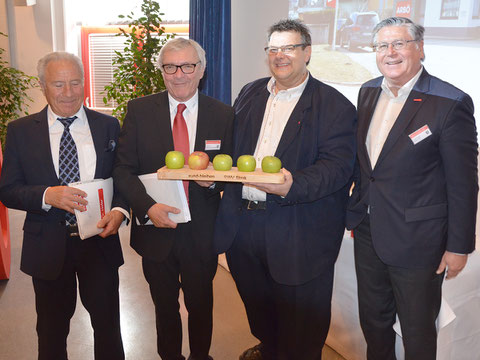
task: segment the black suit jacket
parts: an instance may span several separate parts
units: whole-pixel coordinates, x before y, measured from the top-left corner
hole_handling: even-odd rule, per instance
[[[27,211],[24,227],[24,236],[21,263],[21,270],[30,275],[43,279],[52,280],[57,278],[64,264],[66,240],[65,211],[54,207],[47,211],[42,210],[42,199],[44,191],[47,187],[60,185],[54,166],[51,153],[47,115],[47,106],[40,112],[14,121],[8,124],[3,166],[0,181],[0,199],[6,207]],[[95,177],[106,179],[112,175],[115,151],[115,147],[120,129],[117,119],[85,108],[97,157]],[[117,267],[124,263],[118,235],[113,235],[105,239],[96,236],[83,241],[97,241],[104,252],[107,260],[111,265]],[[119,206],[128,209],[125,202],[115,193],[112,206]]]
[[[414,268],[434,266],[438,265],[445,250],[456,253],[466,254],[474,250],[478,184],[477,177],[477,137],[472,100],[468,95],[451,85],[429,74],[423,70],[387,138],[374,169],[371,166],[365,143],[370,124],[381,90],[382,77],[367,82],[360,90],[358,104],[358,163],[354,190],[349,206],[347,225],[350,229],[355,228],[367,214],[367,208],[370,204],[370,222],[373,245],[382,261],[389,265]],[[415,144],[409,136],[426,125],[432,134]]]
[[[355,130],[356,116],[354,106],[341,94],[333,88],[310,77],[305,88],[286,125],[275,155],[281,159],[283,167],[293,173],[293,185],[285,198],[267,193],[267,220],[265,231],[267,259],[270,273],[277,282],[289,285],[298,285],[313,279],[334,263],[337,257],[344,231],[346,204],[354,166],[355,154]],[[241,155],[254,153],[260,131],[269,94],[266,86],[269,79],[265,78],[246,85],[240,93],[234,105],[236,114],[234,135],[235,139],[234,162]],[[215,245],[218,253],[228,250],[235,239],[238,230],[242,196],[242,184],[230,184],[226,185],[215,229]]]
[[[130,101],[120,137],[114,174],[115,185],[127,200],[133,212],[133,216],[143,223],[150,207],[156,203],[146,192],[144,187],[137,175],[153,173],[165,165],[165,154],[174,149],[168,95],[166,91]],[[233,109],[219,101],[199,93],[198,107],[197,130],[194,149],[206,152],[212,161],[215,155],[221,153],[230,154],[232,147]],[[200,186],[192,181],[189,186],[189,205],[191,214],[193,242],[197,248],[199,257],[206,261],[215,255],[212,248],[213,228],[219,204],[221,187],[219,184],[212,190]],[[172,246],[175,229],[157,228],[152,225],[146,226],[142,225],[138,226],[133,218],[131,233],[131,246],[142,256],[158,262],[164,260],[169,253]],[[205,140],[221,140],[221,148],[217,150],[205,150]]]

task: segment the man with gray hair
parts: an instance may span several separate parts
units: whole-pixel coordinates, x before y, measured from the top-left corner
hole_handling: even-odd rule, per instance
[[[104,229],[99,235],[82,240],[79,236],[74,210],[82,210],[89,205],[85,199],[86,193],[67,184],[74,182],[110,178],[113,169],[115,150],[120,127],[117,119],[88,109],[83,106],[84,93],[83,64],[77,56],[62,52],[53,52],[38,61],[38,72],[41,88],[48,104],[41,112],[14,121],[8,124],[3,167],[0,180],[0,199],[5,206],[26,211],[21,264],[21,270],[32,276],[37,312],[38,360],[60,360],[67,359],[66,343],[71,319],[75,311],[77,295],[77,281],[82,302],[89,313],[94,331],[94,353],[97,360],[124,360],[124,354],[120,329],[118,279],[118,267],[124,263],[117,231],[129,208],[119,195],[115,192],[112,204],[113,208],[96,226]]]
[[[160,357],[165,360],[185,359],[182,354],[182,328],[178,300],[180,287],[183,291],[185,304],[188,312],[188,327],[190,350],[189,360],[210,360],[209,349],[211,344],[213,295],[212,281],[217,269],[217,257],[212,248],[213,228],[220,200],[221,184],[198,181],[184,182],[192,221],[178,224],[169,219],[169,213],[180,213],[179,209],[157,202],[148,195],[138,175],[153,173],[165,165],[165,155],[172,150],[182,151],[186,160],[193,151],[205,151],[211,159],[218,153],[230,154],[232,150],[233,111],[231,107],[198,92],[198,85],[204,73],[206,63],[204,50],[195,41],[177,37],[164,44],[158,59],[167,91],[147,96],[130,101],[120,137],[114,176],[115,185],[126,199],[133,211],[131,234],[131,245],[142,257],[142,265],[155,307],[157,332],[157,347]],[[149,219],[154,225],[146,224]]]
[[[436,358],[437,338],[435,322],[441,305],[441,289],[445,271],[447,280],[453,278],[466,266],[467,256],[475,248],[475,223],[478,187],[477,174],[477,138],[472,98],[459,89],[429,74],[421,64],[424,57],[423,27],[406,18],[392,17],[382,21],[374,29],[373,42],[378,67],[383,76],[365,83],[360,90],[358,101],[357,165],[354,188],[347,213],[347,227],[354,230],[354,245],[361,326],[367,342],[367,359],[395,360],[395,333],[392,327],[397,314],[400,322],[406,360],[432,360]]]

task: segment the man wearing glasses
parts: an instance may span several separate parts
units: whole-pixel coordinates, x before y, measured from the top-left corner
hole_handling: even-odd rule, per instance
[[[347,217],[347,226],[354,229],[356,266],[361,326],[368,345],[367,359],[395,360],[395,333],[392,327],[398,314],[401,327],[406,359],[436,359],[437,338],[435,322],[441,305],[441,288],[445,271],[447,280],[453,278],[466,266],[467,254],[475,249],[475,221],[477,202],[477,138],[472,99],[459,89],[427,73],[421,64],[424,57],[423,38],[424,28],[405,18],[394,17],[382,21],[374,28],[373,39],[378,67],[383,76],[365,83],[360,90],[358,104],[358,166],[355,178],[355,184]]]
[[[296,360],[312,360],[320,358],[329,327],[334,266],[344,232],[346,206],[355,157],[355,108],[346,98],[333,88],[313,78],[306,69],[312,53],[310,30],[299,21],[283,20],[270,27],[266,52],[272,77],[254,81],[242,89],[235,103],[236,119],[234,161],[242,154],[253,154],[259,167],[264,156],[273,155],[281,158],[285,182],[279,185],[265,184],[227,184],[225,190],[215,228],[215,245],[218,253],[226,251],[228,263],[245,306],[252,334],[260,340],[259,344],[243,353],[239,359]]]
[[[115,184],[128,201],[134,216],[131,232],[131,245],[141,255],[144,274],[149,285],[155,308],[156,317],[158,353],[163,360],[178,360],[185,359],[182,355],[182,327],[178,304],[179,288],[183,291],[185,304],[188,311],[188,327],[190,350],[189,360],[211,360],[209,354],[212,332],[212,310],[213,302],[212,283],[217,267],[217,258],[212,246],[214,223],[220,199],[221,185],[209,182],[191,181],[185,188],[192,220],[186,223],[176,223],[169,219],[168,213],[180,213],[179,209],[155,202],[146,192],[137,175],[153,173],[165,165],[165,156],[167,152],[175,149],[183,152],[186,160],[192,151],[205,151],[211,159],[218,153],[231,153],[233,121],[233,108],[200,93],[197,88],[205,70],[205,52],[196,41],[176,37],[164,45],[159,55],[158,64],[161,68],[167,91],[147,96],[130,101],[120,136],[114,175]],[[154,225],[147,225],[149,219]]]

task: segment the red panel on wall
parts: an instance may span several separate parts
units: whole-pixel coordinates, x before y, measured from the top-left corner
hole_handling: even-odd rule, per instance
[[[6,207],[0,202],[0,279],[8,279],[10,275],[11,254],[10,243],[10,235],[9,224],[8,211]],[[1,149],[1,143],[0,146],[0,174],[3,161],[3,155]]]

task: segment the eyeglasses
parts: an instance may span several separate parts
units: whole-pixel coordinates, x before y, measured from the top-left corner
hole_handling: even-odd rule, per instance
[[[162,67],[165,73],[170,75],[175,74],[178,70],[179,67],[183,73],[186,74],[190,74],[194,72],[196,67],[201,62],[198,62],[194,64],[184,64],[180,65],[168,64],[162,65]]]
[[[385,52],[389,47],[391,44],[393,48],[396,51],[404,49],[407,45],[408,43],[413,42],[420,41],[418,40],[396,40],[390,43],[384,42],[378,43],[373,45],[373,48],[376,52],[381,53]]]
[[[294,44],[292,45],[287,45],[279,47],[272,46],[270,47],[266,47],[264,48],[265,52],[269,55],[273,55],[278,53],[280,51],[285,54],[290,54],[294,52],[297,47],[305,47],[308,45],[304,44]]]

